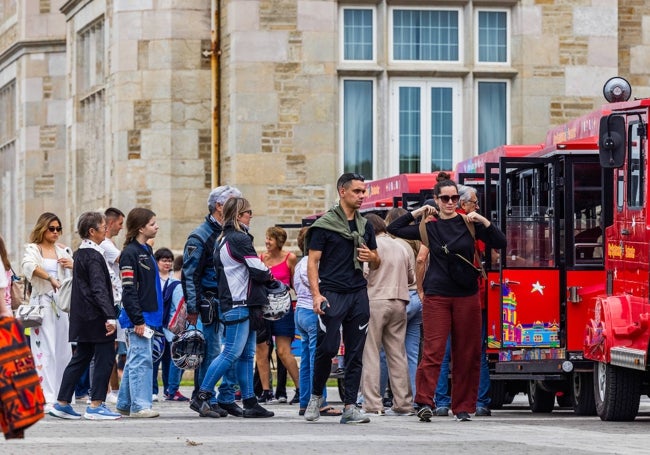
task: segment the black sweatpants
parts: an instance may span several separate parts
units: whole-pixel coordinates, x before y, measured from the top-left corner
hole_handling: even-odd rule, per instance
[[[345,349],[345,377],[344,381],[345,395],[342,399],[346,405],[356,403],[361,378],[362,360],[369,319],[369,302],[366,287],[353,293],[338,293],[330,291],[322,291],[329,303],[329,307],[325,310],[325,314],[319,316],[319,324],[315,357],[312,390],[317,391],[323,390],[330,374],[332,358],[336,356],[340,347],[341,333],[340,328],[343,328],[343,341]]]
[[[80,378],[88,367],[93,357],[95,358],[93,371],[91,381],[91,400],[96,401],[105,401],[110,378],[115,361],[116,353],[114,340],[103,343],[94,343],[78,342],[77,347],[71,359],[64,372],[57,399],[61,401],[70,403],[75,390],[75,386]]]

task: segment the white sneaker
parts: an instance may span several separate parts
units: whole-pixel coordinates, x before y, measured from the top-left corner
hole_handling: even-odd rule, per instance
[[[152,409],[143,409],[139,411],[134,413],[130,413],[130,417],[133,418],[154,418],[159,416],[159,412],[156,411]]]
[[[159,401],[158,396],[157,394],[153,394],[152,396],[152,400],[153,402],[157,402]]]
[[[112,391],[106,397],[106,402],[112,404],[116,404],[117,402],[118,396],[116,392]]]
[[[306,421],[317,421],[320,417],[320,409],[324,400],[322,396],[319,396],[312,394],[306,410],[304,416]]]
[[[401,412],[403,411],[396,411],[391,408],[390,408],[385,411],[385,415],[388,416],[411,416],[415,415],[415,411],[414,410]]]

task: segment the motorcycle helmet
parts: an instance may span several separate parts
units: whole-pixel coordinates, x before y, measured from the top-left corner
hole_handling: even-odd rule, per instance
[[[158,362],[162,357],[164,352],[166,341],[165,337],[163,333],[155,330],[152,340],[152,359],[154,363]]]
[[[193,370],[199,367],[203,360],[205,352],[205,338],[201,331],[194,329],[188,329],[175,336],[171,345],[171,356],[172,360],[177,367],[181,369]]]
[[[276,280],[265,286],[268,302],[262,307],[263,311],[263,316],[265,319],[273,321],[278,320],[290,311],[291,307],[291,298],[289,289],[285,284],[278,280]]]

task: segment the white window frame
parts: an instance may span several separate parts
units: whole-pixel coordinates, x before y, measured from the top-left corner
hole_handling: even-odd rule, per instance
[[[365,176],[367,180],[377,180],[378,164],[377,149],[378,105],[377,82],[376,78],[362,77],[341,77],[339,80],[339,117],[340,121],[339,134],[339,174],[343,173],[345,164],[344,133],[344,121],[345,123],[344,109],[345,105],[344,100],[344,82],[352,80],[366,81],[370,81],[372,84],[373,119],[372,138],[373,145],[372,150],[372,178]]]
[[[392,78],[390,82],[389,117],[390,121],[389,164],[389,175],[399,175],[399,87],[419,87],[423,97],[420,110],[427,115],[421,115],[421,140],[420,173],[431,172],[430,111],[430,88],[435,87],[452,88],[453,125],[452,130],[452,169],[442,169],[446,170],[453,170],[458,162],[462,160],[463,141],[462,135],[463,113],[463,85],[461,79],[443,78]]]
[[[433,64],[454,65],[461,65],[464,61],[464,18],[463,9],[459,7],[441,7],[419,6],[407,6],[400,5],[396,6],[392,6],[388,8],[388,53],[389,63],[393,65],[406,65],[418,67],[425,66],[429,67]],[[395,60],[393,51],[394,47],[394,39],[393,28],[394,30],[393,18],[395,10],[439,11],[456,11],[458,14],[458,60]]]
[[[511,39],[512,31],[511,10],[506,8],[494,8],[482,7],[480,8],[476,8],[474,12],[474,61],[475,65],[486,66],[510,66],[511,62]],[[506,35],[506,62],[483,62],[479,61],[479,12],[502,12],[506,13],[507,32]]]
[[[479,82],[487,82],[506,83],[506,134],[505,143],[508,144],[511,142],[511,125],[512,119],[511,96],[511,79],[493,78],[479,78],[474,80],[474,91],[475,95],[474,100],[474,134],[475,154],[478,155],[479,135]]]
[[[346,5],[339,8],[339,62],[349,63],[368,64],[377,62],[377,10],[375,6],[361,5]],[[347,10],[370,10],[372,13],[372,26],[373,30],[372,37],[372,60],[359,60],[345,59],[345,31],[344,12]]]

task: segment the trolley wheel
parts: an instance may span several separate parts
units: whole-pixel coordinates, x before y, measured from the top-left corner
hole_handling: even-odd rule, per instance
[[[601,420],[606,421],[630,421],[634,420],[638,412],[640,400],[642,376],[640,371],[599,362],[596,371],[594,382],[594,390],[596,411]]]
[[[528,383],[528,399],[531,411],[534,413],[551,413],[555,404],[555,393],[546,390],[538,381],[530,380]]]

